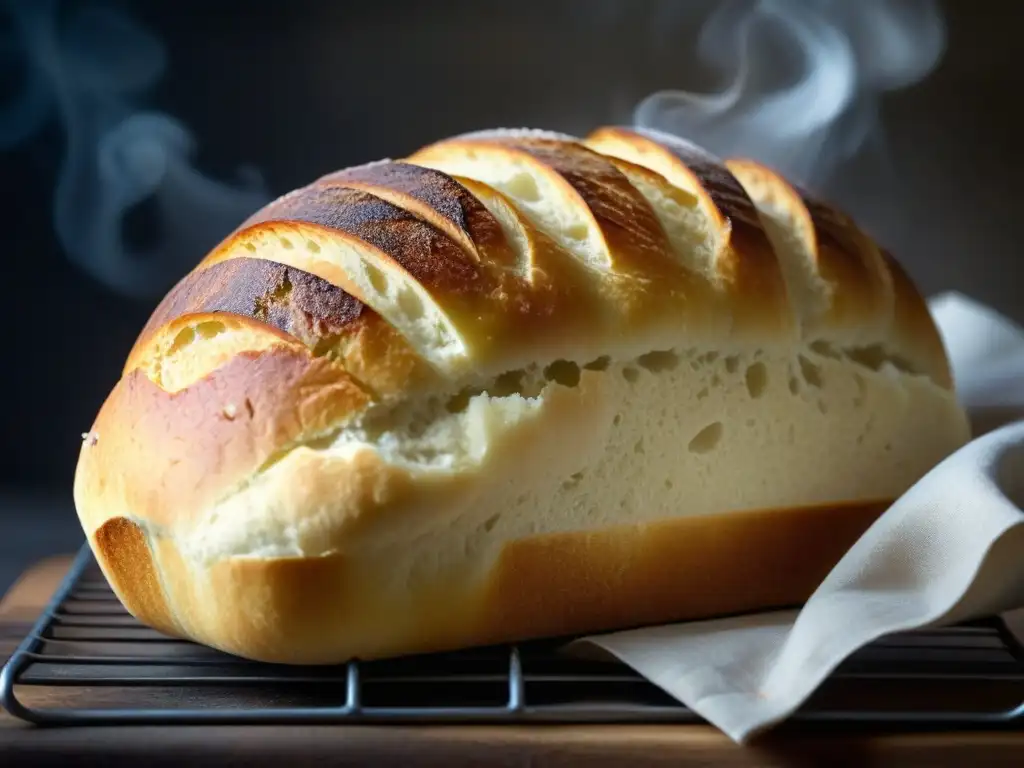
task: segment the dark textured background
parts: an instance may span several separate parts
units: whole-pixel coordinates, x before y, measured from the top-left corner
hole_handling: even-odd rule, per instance
[[[146,99],[190,126],[199,144],[198,162],[207,173],[225,174],[244,162],[258,166],[275,195],[335,168],[385,156],[399,156],[445,134],[481,127],[527,125],[582,133],[597,124],[627,120],[638,99],[662,87],[700,87],[689,46],[694,29],[681,29],[652,43],[649,3],[623,0],[618,23],[600,24],[590,0],[501,3],[476,0],[436,3],[390,0],[370,2],[150,0],[118,3],[167,45],[169,71]],[[2,155],[4,265],[0,311],[4,331],[0,375],[0,591],[25,563],[51,551],[67,551],[80,540],[69,488],[81,436],[117,376],[125,354],[156,300],[123,299],[71,266],[54,236],[51,211],[54,181],[62,156],[62,133],[54,124],[25,144]],[[1018,237],[1022,164],[1018,99],[1024,72],[1019,62],[1019,35],[1024,3],[945,3],[950,46],[938,70],[926,82],[886,99],[883,112],[895,171],[903,187],[897,206],[887,182],[854,160],[831,180],[830,196],[868,214],[873,231],[897,253],[927,293],[957,287],[1024,322]],[[149,238],[144,211],[132,220],[133,237]]]

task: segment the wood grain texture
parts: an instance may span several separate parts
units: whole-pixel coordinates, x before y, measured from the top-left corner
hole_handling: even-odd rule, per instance
[[[0,748],[13,765],[71,764],[70,755],[83,762],[100,759],[103,765],[273,765],[313,763],[324,766],[387,765],[422,766],[486,765],[493,766],[719,766],[723,768],[785,768],[822,765],[864,768],[898,766],[1020,766],[1022,738],[1009,734],[896,735],[861,738],[839,735],[779,738],[752,747],[740,748],[711,728],[699,726],[524,727],[270,727],[96,728],[14,733],[0,728]]]
[[[247,766],[313,763],[323,766],[387,765],[420,766],[488,765],[493,766],[721,766],[725,768],[790,768],[817,765],[870,767],[907,766],[1019,766],[1024,752],[1024,733],[991,732],[983,733],[856,734],[783,727],[750,747],[740,748],[708,726],[475,726],[425,727],[389,726],[141,727],[41,729],[28,726],[0,713],[0,754],[4,765],[69,765],[82,764],[168,766],[188,765]],[[23,632],[49,599],[70,564],[70,557],[44,560],[25,574],[0,602],[0,658],[6,658],[16,644],[15,631]],[[1021,613],[1007,618],[1020,623]],[[54,702],[65,693],[54,691]]]
[[[28,570],[17,580],[0,600],[0,633],[13,626],[31,625],[37,618],[45,605],[53,595],[70,566],[73,559],[69,556],[57,556],[41,560]],[[0,638],[11,639],[5,634],[0,634]],[[20,636],[15,639],[15,643],[20,642]],[[0,658],[6,658],[1,652]]]

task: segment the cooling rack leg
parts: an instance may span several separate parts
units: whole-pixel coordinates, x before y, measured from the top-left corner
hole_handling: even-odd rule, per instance
[[[35,712],[25,707],[16,699],[15,686],[20,675],[28,665],[31,654],[37,651],[42,645],[42,640],[53,619],[53,614],[64,601],[74,588],[85,569],[92,560],[92,552],[87,544],[83,544],[67,574],[26,637],[0,672],[0,706],[19,719],[38,724],[42,722]]]
[[[0,672],[0,706],[12,715],[20,719],[31,722],[35,721],[31,711],[23,706],[17,699],[15,692],[15,684],[19,676],[27,665],[28,657],[25,651],[19,648]]]
[[[346,702],[345,707],[349,712],[354,713],[358,711],[362,705],[361,698],[361,683],[358,662],[352,661],[347,665],[346,676]]]
[[[509,674],[509,687],[508,710],[511,712],[522,712],[524,705],[524,681],[520,656],[518,646],[512,645],[510,651]]]

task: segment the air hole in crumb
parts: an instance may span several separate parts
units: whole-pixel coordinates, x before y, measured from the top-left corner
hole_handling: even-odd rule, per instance
[[[712,363],[718,359],[720,353],[713,351],[708,352],[701,356],[700,360],[704,363]]]
[[[576,472],[569,476],[562,484],[562,488],[565,490],[570,490],[575,487],[580,483],[584,476],[584,472]]]
[[[880,371],[886,362],[892,362],[880,345],[873,345],[871,346],[847,350],[847,356],[854,362],[875,371]]]
[[[364,264],[364,270],[366,275],[369,280],[373,290],[380,294],[386,293],[388,285],[387,277],[382,272],[372,265]]]
[[[284,237],[280,237],[279,240],[280,245],[287,250],[294,248],[293,244],[290,239]]]
[[[712,376],[710,383],[713,388],[721,387],[722,382],[721,378],[717,373]]]
[[[616,414],[613,419],[612,425],[616,427],[620,425],[621,423],[622,418],[621,414]]]
[[[610,356],[602,356],[584,365],[584,369],[595,371],[606,371],[610,364]]]
[[[491,532],[500,519],[501,514],[499,513],[492,516],[485,521],[482,527],[485,532]]]
[[[195,328],[196,332],[201,338],[208,339],[215,337],[226,330],[225,324],[217,321],[206,321],[198,324]]]
[[[541,196],[538,188],[536,182],[533,177],[526,173],[520,173],[515,176],[507,183],[506,188],[508,194],[525,202],[535,202],[539,200]]]
[[[565,230],[565,234],[570,238],[574,240],[587,240],[589,233],[588,227],[584,224],[576,224],[569,227]]]
[[[857,373],[854,376],[857,392],[852,401],[854,408],[861,408],[864,404],[867,387],[865,379],[861,374]]]
[[[642,455],[646,454],[643,438],[640,438],[635,444],[633,449],[635,453]]]
[[[570,387],[575,387],[579,384],[581,372],[579,365],[573,362],[564,360],[557,360],[546,367],[544,371],[545,378],[549,381],[553,381],[563,386]]]
[[[194,328],[190,326],[182,329],[175,337],[168,350],[168,354],[172,354],[178,350],[190,344],[194,341],[196,334]]]
[[[746,387],[751,398],[756,399],[761,397],[765,392],[767,385],[767,370],[764,363],[758,362],[747,367],[745,375],[745,379]]]
[[[649,371],[656,373],[675,369],[678,365],[680,361],[678,355],[670,351],[653,351],[640,356],[636,362],[642,367]]]
[[[665,489],[670,490],[672,490],[674,486],[673,482],[669,479],[665,479],[664,481],[664,485]]]
[[[697,392],[696,396],[698,400],[708,397],[709,393],[709,390],[706,386]]]
[[[398,297],[398,304],[400,309],[407,319],[414,321],[421,319],[424,314],[424,309],[423,304],[419,297],[412,290],[405,290],[400,293]]]
[[[311,240],[307,240],[306,245],[307,250],[312,253],[320,253],[321,249],[319,245],[315,242]]]
[[[797,395],[800,390],[800,386],[799,379],[794,376],[790,376],[788,383],[789,390],[792,395]]]
[[[254,244],[250,242],[245,242],[244,246],[249,252],[254,253],[255,253],[257,249],[255,245]]]
[[[714,422],[704,428],[693,437],[689,443],[688,450],[692,453],[702,454],[707,453],[715,449],[722,437],[723,433],[723,426],[721,422]]]
[[[737,372],[739,365],[739,360],[737,356],[730,356],[725,358],[725,368],[727,372],[731,374]]]
[[[827,414],[828,410],[827,403],[823,400],[818,400],[818,409],[821,414]]]
[[[841,359],[840,353],[836,350],[834,346],[828,342],[819,340],[814,342],[810,345],[811,350],[824,357],[835,359]]]
[[[492,386],[488,387],[488,392],[495,397],[507,397],[516,393],[522,393],[524,389],[524,383],[525,371],[521,370],[514,370],[499,375]]]
[[[625,380],[631,383],[633,383],[637,381],[639,377],[639,372],[635,368],[629,367],[624,367],[622,370],[622,375]]]
[[[481,393],[480,388],[471,387],[467,387],[451,397],[445,402],[445,407],[448,412],[454,414],[463,413],[468,407],[470,400]]]
[[[802,377],[807,384],[815,388],[822,388],[821,368],[813,363],[802,355],[798,355],[798,360],[800,367]]]

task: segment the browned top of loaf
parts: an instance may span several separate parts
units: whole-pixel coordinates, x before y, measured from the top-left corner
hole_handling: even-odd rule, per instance
[[[345,291],[314,275],[267,260],[242,257],[217,263],[206,269],[190,273],[175,286],[158,306],[142,331],[129,359],[129,364],[159,329],[177,318],[192,314],[221,312],[262,321],[312,346],[326,337],[337,334],[371,310]]]
[[[407,211],[371,194],[346,187],[321,184],[307,187],[299,194],[286,196],[268,205],[249,219],[246,229],[262,223],[279,221],[310,224],[328,230],[347,234],[375,248],[398,264],[418,282],[428,287],[438,287],[457,292],[478,291],[479,272],[464,252],[441,232]]]
[[[450,261],[451,253],[447,249],[431,256],[437,270],[447,273],[475,298],[468,311],[477,324],[489,323],[484,335],[491,335],[490,346],[500,344],[503,334],[517,334],[528,328],[552,330],[592,316],[593,297],[586,282],[580,279],[578,266],[565,259],[545,259],[536,253],[537,247],[522,253],[508,241],[502,226],[483,203],[459,180],[433,169],[405,162],[387,161],[340,171],[321,177],[313,187],[339,186],[378,198],[413,214],[459,247],[468,261]],[[422,280],[405,263],[401,264],[413,277],[427,288],[451,289],[455,283],[432,283]],[[457,307],[447,302],[443,293],[431,291],[445,308],[458,311]],[[535,247],[538,234],[532,231],[521,233],[526,241]]]
[[[242,353],[184,389],[171,393],[163,391],[138,369],[127,374],[117,383],[85,438],[76,480],[76,496],[106,500],[110,512],[131,510],[133,515],[161,526],[192,512],[198,513],[250,477],[284,448],[329,433],[332,427],[366,406],[367,396],[340,367],[323,358],[316,358],[298,344],[283,344],[258,353]]]
[[[715,261],[718,279],[730,285],[731,306],[738,332],[748,328],[756,332],[768,328],[779,330],[787,328],[792,320],[781,268],[760,219],[754,202],[723,162],[706,151],[688,142],[666,135],[653,136],[648,133],[613,127],[596,129],[587,139],[588,145],[600,151],[614,146],[631,148],[627,154],[633,162],[642,162],[672,183],[695,194],[708,218],[708,229],[718,240],[719,248]]]
[[[479,260],[479,249],[505,249],[511,254],[499,224],[475,196],[450,176],[431,169],[400,162],[384,162],[338,171],[327,175],[316,181],[316,186],[341,186],[363,191],[375,195],[407,210],[431,224],[456,242],[475,260]]]

